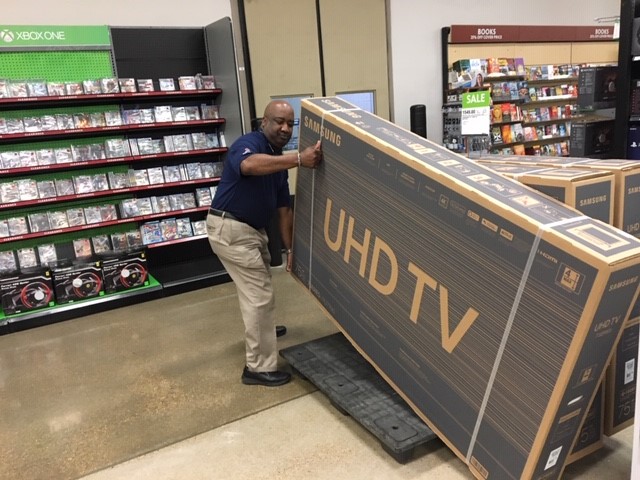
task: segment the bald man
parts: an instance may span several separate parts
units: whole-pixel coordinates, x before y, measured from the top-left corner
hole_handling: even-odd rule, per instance
[[[291,208],[287,169],[297,167],[316,168],[322,157],[320,142],[296,153],[283,155],[282,149],[290,140],[294,123],[294,111],[286,101],[274,100],[267,105],[259,130],[244,135],[234,142],[229,150],[223,172],[207,218],[207,228],[209,243],[236,285],[245,331],[246,364],[241,377],[243,383],[249,385],[279,386],[289,382],[291,374],[277,369],[277,356],[274,299],[270,269],[271,257],[268,248],[266,229],[277,211],[282,241],[287,252],[286,270],[290,272],[292,261],[293,212]]]

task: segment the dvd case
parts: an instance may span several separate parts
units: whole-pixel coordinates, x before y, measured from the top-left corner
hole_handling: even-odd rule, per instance
[[[66,213],[69,225],[70,227],[85,225],[86,221],[83,209],[78,207],[79,208],[71,208],[67,209]]]
[[[73,246],[76,259],[85,259],[92,256],[91,243],[89,238],[78,238],[73,240]]]
[[[111,236],[112,249],[115,251],[126,250],[128,247],[127,243],[127,239],[125,233],[120,232],[116,233],[112,233]]]
[[[20,269],[32,268],[38,266],[37,258],[35,248],[31,247],[25,247],[17,250],[18,261]]]
[[[55,180],[55,184],[57,196],[63,196],[74,195],[75,191],[72,179],[68,178],[60,178]]]
[[[163,171],[162,167],[152,167],[147,169],[148,175],[149,184],[153,185],[154,184],[161,184],[165,182]]]
[[[63,96],[67,93],[65,91],[65,87],[64,83],[58,82],[48,82],[47,85],[47,91],[49,96]]]
[[[112,93],[120,93],[120,84],[117,78],[101,78],[100,83],[101,93],[107,94]]]
[[[82,83],[83,90],[85,94],[92,94],[94,95],[102,93],[100,82],[98,79],[90,79],[86,80],[83,80]]]
[[[56,122],[58,130],[71,130],[76,128],[74,123],[73,116],[69,114],[61,113],[57,113],[59,114],[55,114]]]
[[[42,180],[36,182],[37,186],[38,193],[38,197],[41,199],[56,197],[57,195],[54,180]]]
[[[88,206],[83,208],[84,212],[85,219],[87,224],[92,224],[101,223],[102,219],[101,214],[100,207],[96,206]]]
[[[209,188],[197,188],[195,193],[196,197],[197,205],[200,207],[206,206],[210,206],[212,200],[211,193]]]
[[[48,213],[50,226],[52,230],[59,229],[69,228],[69,222],[67,217],[67,213],[64,211],[52,211]]]
[[[11,152],[3,152],[1,155],[2,167],[7,169],[18,168],[22,167],[19,152],[9,151]]]
[[[140,215],[137,202],[137,199],[129,199],[123,200],[120,204],[121,218],[127,218],[135,217]]]
[[[108,179],[110,188],[114,190],[126,188],[130,187],[129,181],[129,177],[128,173],[122,172],[108,172]]]
[[[0,219],[0,238],[5,238],[10,236],[9,231],[8,223],[7,219]]]
[[[111,251],[111,243],[108,235],[102,234],[103,235],[98,235],[91,238],[92,245],[93,247],[93,251],[97,254],[106,252]]]
[[[154,84],[152,79],[137,79],[137,81],[138,91],[143,92],[153,92],[154,90]]]
[[[50,266],[54,265],[57,260],[57,252],[54,244],[42,244],[37,247],[38,255],[40,262],[41,266]]]
[[[41,80],[29,80],[26,84],[27,88],[27,92],[29,97],[39,97],[48,96],[47,85],[45,81]]]
[[[120,78],[119,81],[120,91],[124,93],[134,93],[137,91],[136,87],[136,83],[134,78]]]
[[[204,220],[200,220],[192,222],[192,228],[194,235],[205,235],[207,234],[206,225],[206,221]]]
[[[24,179],[18,179],[17,181],[20,201],[25,201],[34,200],[38,198],[37,184],[36,179],[26,178]]]
[[[169,219],[164,219],[160,221],[160,227],[162,234],[163,240],[168,241],[173,240],[179,238],[177,228],[177,223],[175,218],[167,218]]]
[[[121,112],[118,110],[109,110],[104,112],[105,121],[107,126],[121,126],[123,123]]]
[[[132,230],[127,232],[126,231],[126,236],[127,244],[129,248],[134,248],[143,246],[142,236],[140,230]]]
[[[116,206],[113,204],[107,204],[99,206],[100,210],[101,220],[105,222],[113,221],[118,219]]]
[[[10,181],[8,182],[4,182],[0,184],[0,200],[5,204],[14,203],[20,201],[20,196],[17,181]]]
[[[55,154],[54,149],[48,148],[46,149],[41,149],[36,151],[36,156],[38,165],[48,165],[55,164]]]
[[[159,82],[160,91],[171,91],[175,90],[175,86],[174,79],[172,78],[161,78],[160,77]]]
[[[140,230],[142,238],[143,243],[146,245],[162,242],[163,240],[162,232],[159,221],[145,223],[140,226]]]
[[[8,219],[8,225],[10,237],[27,234],[29,233],[26,217],[22,216],[18,217],[13,217]]]
[[[32,150],[23,150],[19,152],[20,162],[21,167],[28,167],[37,166],[38,164],[36,152]]]
[[[47,212],[36,212],[28,214],[28,218],[30,229],[30,231],[34,233],[38,232],[42,232],[51,230],[51,226],[49,221],[49,217]]]
[[[196,80],[194,76],[179,76],[178,79],[180,90],[196,90]]]
[[[190,218],[186,217],[181,218],[177,218],[176,221],[177,231],[178,238],[189,237],[193,235],[193,233]]]
[[[6,273],[13,272],[17,270],[17,262],[15,256],[14,251],[4,251],[0,252],[0,273]]]
[[[84,91],[82,83],[76,82],[67,82],[66,81],[65,86],[66,95],[70,96],[83,95]]]

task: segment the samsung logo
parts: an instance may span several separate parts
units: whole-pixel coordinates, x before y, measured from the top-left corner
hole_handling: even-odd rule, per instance
[[[614,283],[610,285],[608,290],[611,291],[631,285],[638,282],[638,276],[634,276],[622,281]]]
[[[599,195],[601,196],[596,196],[584,199],[579,200],[579,206],[581,207],[585,206],[592,205],[599,203],[607,202],[609,196],[605,195]]]
[[[337,146],[341,146],[341,135],[323,126],[318,122],[312,119],[305,115],[303,123],[305,127],[310,129],[324,138]]]

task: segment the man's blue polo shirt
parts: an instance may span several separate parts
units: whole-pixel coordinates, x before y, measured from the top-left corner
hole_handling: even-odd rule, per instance
[[[270,145],[263,132],[255,131],[244,135],[235,141],[229,149],[225,166],[212,203],[212,208],[228,212],[242,221],[257,229],[267,228],[277,208],[286,206],[290,206],[290,195],[288,183],[288,171],[283,171],[266,175],[247,176],[242,174],[240,168],[241,162],[246,158],[257,153],[273,155],[281,155],[282,151]]]

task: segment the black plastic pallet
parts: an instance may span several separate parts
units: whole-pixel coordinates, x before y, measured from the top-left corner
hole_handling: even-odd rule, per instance
[[[280,354],[288,361],[294,371],[310,381],[327,396],[333,405],[344,414],[348,414],[363,426],[379,440],[383,448],[399,463],[405,463],[412,458],[416,447],[437,437],[428,427],[410,408],[398,393],[393,390],[380,375],[362,356],[341,333],[338,333],[281,350]]]

